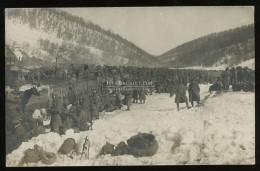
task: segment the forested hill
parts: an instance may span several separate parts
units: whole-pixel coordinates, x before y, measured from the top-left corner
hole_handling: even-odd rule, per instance
[[[242,62],[250,59],[255,58],[255,51],[254,28],[254,24],[249,25],[217,33],[210,34],[208,35],[183,44],[157,57],[169,67],[186,67],[199,66],[208,67],[224,65],[230,65],[228,66],[236,65]]]
[[[97,25],[92,23],[91,21],[87,22],[81,18],[60,10],[54,9],[40,8],[42,9],[6,9],[6,44],[14,51],[18,48],[23,50],[30,57],[35,57],[47,61],[54,61],[58,55],[58,62],[83,63],[89,63],[101,65],[117,65],[136,66],[140,67],[144,66],[149,67],[155,67],[160,66],[160,61],[154,57],[127,40],[116,34],[104,29]]]

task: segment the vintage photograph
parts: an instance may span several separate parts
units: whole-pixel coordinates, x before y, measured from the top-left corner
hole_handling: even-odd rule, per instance
[[[187,7],[92,7],[70,8],[5,8],[5,119],[6,167],[53,166],[108,166],[167,165],[255,165],[255,41],[254,6],[199,6]]]

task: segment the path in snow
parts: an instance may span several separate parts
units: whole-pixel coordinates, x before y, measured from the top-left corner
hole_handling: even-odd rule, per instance
[[[95,121],[93,127],[93,131],[88,131],[74,134],[68,131],[67,135],[60,136],[54,133],[43,134],[33,138],[29,142],[25,142],[16,150],[6,156],[7,166],[13,166],[17,165],[26,149],[31,148],[36,144],[41,145],[45,151],[56,152],[66,138],[72,137],[77,141],[87,135],[91,141],[90,160],[79,160],[80,156],[76,156],[72,159],[66,156],[59,156],[53,166],[72,166],[79,165],[83,166],[100,165],[163,165],[186,164],[253,164],[255,161],[255,141],[254,137],[255,124],[254,120],[255,110],[254,93],[250,92],[229,92],[213,97],[214,95],[207,92],[209,85],[201,85],[201,99],[205,98],[205,96],[210,95],[203,106],[186,109],[184,103],[180,105],[181,109],[178,113],[173,98],[169,98],[169,94],[155,94],[147,96],[146,104],[133,104],[131,111],[115,111],[101,115],[100,119]],[[139,132],[152,132],[155,136],[159,144],[159,148],[156,154],[151,157],[136,158],[129,155],[112,157],[109,155],[95,159],[105,142],[107,141],[115,145],[121,141],[125,141]],[[40,162],[36,164],[29,164],[29,166],[46,166]],[[124,106],[123,110],[127,108]],[[179,143],[173,143],[179,141]]]

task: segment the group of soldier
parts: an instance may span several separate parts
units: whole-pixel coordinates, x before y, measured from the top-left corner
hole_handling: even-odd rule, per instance
[[[199,101],[199,88],[198,83],[213,82],[215,78],[219,75],[219,71],[210,71],[184,70],[160,68],[142,68],[126,67],[104,66],[103,67],[86,65],[76,67],[72,65],[71,69],[72,76],[68,76],[69,87],[67,95],[63,95],[64,106],[71,104],[73,105],[72,109],[78,108],[76,115],[82,115],[84,112],[79,111],[85,111],[85,116],[87,119],[81,119],[82,122],[92,121],[92,118],[98,118],[99,112],[103,111],[110,112],[122,108],[123,104],[127,106],[128,112],[132,103],[139,103],[144,104],[146,100],[146,95],[151,94],[155,89],[157,93],[167,93],[176,94],[176,100],[177,106],[184,101],[188,104],[187,99],[182,95],[187,89],[187,83],[191,83],[189,88],[190,96],[194,96],[190,100],[193,107],[193,101]],[[106,87],[108,82],[116,82],[120,81],[127,82],[142,81],[145,80],[149,80],[152,84],[152,86],[139,89],[131,89],[127,90],[122,88],[125,86],[118,86],[122,89],[117,89],[111,90]],[[68,120],[67,117],[60,117],[66,119],[59,119],[64,123]],[[125,99],[121,99],[121,95],[125,95]],[[78,83],[82,81],[83,79],[83,84]],[[57,128],[53,128],[52,130],[57,130]],[[76,118],[73,122],[77,122]],[[73,114],[71,118],[73,121]],[[83,118],[85,117],[79,116]]]
[[[232,67],[231,69],[227,68],[225,69],[227,70],[223,71],[221,75],[217,77],[217,78],[216,82],[212,86],[211,90],[225,90],[225,91],[229,90],[229,87],[231,84],[233,92],[234,91],[242,91],[240,90],[247,91],[254,91],[255,79],[255,71],[250,69],[246,67],[243,68],[239,66],[237,67]]]
[[[59,79],[63,79],[67,84],[61,89],[52,91],[49,96],[49,106],[46,111],[51,115],[51,124],[50,122],[51,131],[63,134],[67,130],[72,128],[76,131],[84,131],[92,129],[93,120],[98,119],[101,111],[111,112],[115,110],[122,109],[123,105],[127,105],[128,112],[133,103],[145,104],[146,100],[146,96],[154,92],[159,93],[170,93],[170,97],[175,96],[175,102],[179,112],[179,103],[185,103],[188,109],[191,108],[189,101],[193,107],[196,100],[200,104],[200,89],[199,84],[204,83],[209,83],[220,86],[223,89],[227,90],[231,84],[234,87],[239,84],[243,84],[249,82],[254,83],[254,71],[247,68],[240,67],[228,69],[224,71],[212,71],[184,69],[152,68],[145,68],[110,66],[103,66],[87,65],[69,65],[67,68],[63,67],[63,71],[54,67],[41,68],[41,71],[34,70],[25,75],[25,81],[34,82],[38,79],[48,79],[52,78]],[[115,84],[111,87],[109,83],[128,82],[128,83],[141,82],[145,80],[150,83],[149,86],[141,85],[140,89],[130,88],[128,84]],[[61,76],[56,77],[57,73],[62,73]],[[189,94],[189,99],[186,95],[187,90]],[[38,73],[36,77],[34,72]],[[13,86],[17,88],[20,86]]]

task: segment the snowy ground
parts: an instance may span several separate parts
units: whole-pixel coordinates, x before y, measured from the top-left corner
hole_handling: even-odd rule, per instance
[[[209,97],[201,107],[196,106],[190,110],[186,109],[184,103],[180,105],[181,110],[177,112],[176,105],[173,98],[169,98],[169,94],[156,94],[147,96],[147,100],[146,104],[133,104],[131,111],[123,111],[119,110],[111,113],[102,114],[99,120],[95,120],[92,131],[77,133],[70,132],[66,135],[61,136],[53,132],[36,136],[28,142],[24,142],[17,150],[6,156],[6,166],[17,166],[22,157],[25,150],[29,148],[33,148],[34,144],[41,145],[45,151],[52,152],[57,152],[59,148],[65,139],[71,137],[78,141],[88,135],[91,143],[89,160],[85,159],[80,160],[80,156],[76,156],[72,159],[66,156],[59,156],[53,166],[78,166],[107,165],[166,165],[191,164],[255,164],[255,106],[254,93],[248,92],[229,92],[218,95],[207,93],[209,85],[201,85],[201,100],[207,96]],[[139,132],[152,132],[155,136],[159,144],[159,148],[156,154],[151,157],[136,158],[130,155],[113,157],[109,155],[104,156],[97,159],[96,157],[106,141],[116,145],[121,141],[125,141]],[[40,162],[36,164],[29,164],[29,166],[47,166]],[[180,143],[173,143],[178,141],[179,139]]]
[[[179,68],[182,69],[187,69],[202,70],[224,70],[228,67],[232,67],[230,66],[229,66],[226,64],[222,64],[220,65],[216,65],[211,67],[195,66],[191,67]],[[254,70],[255,68],[255,59],[253,59],[255,58],[244,61],[239,64],[233,67],[241,66],[244,67],[248,67],[250,69]]]
[[[248,60],[247,60],[239,64],[238,65],[238,66],[247,67],[250,69],[253,69],[254,71],[255,67],[255,58],[252,59]]]

